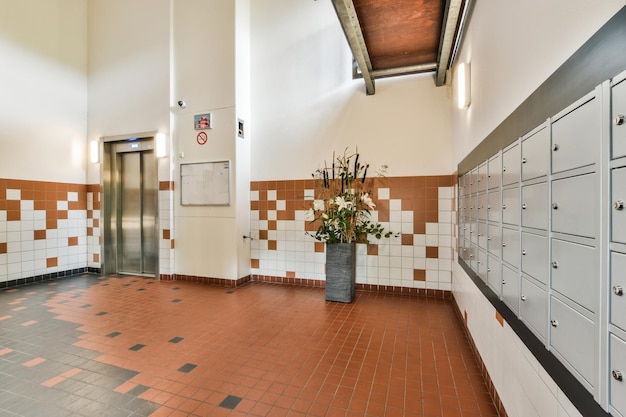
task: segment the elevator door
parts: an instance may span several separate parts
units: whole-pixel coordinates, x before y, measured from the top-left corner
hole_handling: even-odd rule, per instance
[[[158,185],[156,167],[153,151],[149,150],[131,152],[117,153],[116,157],[119,177],[118,192],[119,199],[117,220],[117,258],[118,262],[117,269],[119,273],[150,275],[155,275],[157,270],[158,252],[157,225]]]

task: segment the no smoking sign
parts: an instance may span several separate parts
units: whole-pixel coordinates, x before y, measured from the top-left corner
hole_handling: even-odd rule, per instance
[[[197,135],[196,140],[199,145],[205,145],[208,139],[208,136],[206,132],[199,132]]]

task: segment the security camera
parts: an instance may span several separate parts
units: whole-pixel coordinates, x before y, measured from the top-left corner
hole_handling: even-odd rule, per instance
[[[186,102],[183,100],[179,100],[177,103],[180,108],[182,109],[186,108]]]

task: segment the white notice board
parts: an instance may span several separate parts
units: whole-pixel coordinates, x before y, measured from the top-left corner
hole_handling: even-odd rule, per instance
[[[230,201],[229,182],[230,184],[229,161],[181,164],[181,205],[229,205]]]

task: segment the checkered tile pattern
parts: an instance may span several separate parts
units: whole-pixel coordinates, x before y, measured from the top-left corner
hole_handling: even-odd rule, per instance
[[[101,186],[97,184],[90,185],[4,179],[0,179],[0,283],[13,282],[18,283],[27,282],[90,270],[101,270],[101,207],[102,195]],[[161,272],[167,275],[173,272],[174,258],[173,219],[172,221],[174,186],[173,181],[161,181],[159,185],[159,213],[161,225],[160,254]]]
[[[357,245],[357,284],[411,288],[437,289],[447,291],[451,290],[451,267],[453,258],[455,226],[454,195],[454,176],[422,176],[418,177],[391,177],[377,180],[372,191],[378,209],[372,213],[372,219],[380,223],[399,236]],[[325,246],[305,233],[316,230],[305,218],[306,211],[311,208],[315,197],[315,182],[311,180],[261,181],[251,183],[251,231],[253,237],[251,255],[251,272],[254,280],[303,284],[322,284],[325,279]]]
[[[84,269],[88,262],[88,185],[5,179],[0,179],[0,282],[17,280]],[[90,223],[97,222],[97,217],[92,206]],[[93,190],[89,190],[93,199]]]
[[[158,195],[160,231],[161,235],[159,241],[159,255],[160,273],[162,279],[169,279],[174,273],[174,253],[175,243],[173,230],[174,230],[173,208],[174,202],[174,181],[159,181],[159,191]]]

